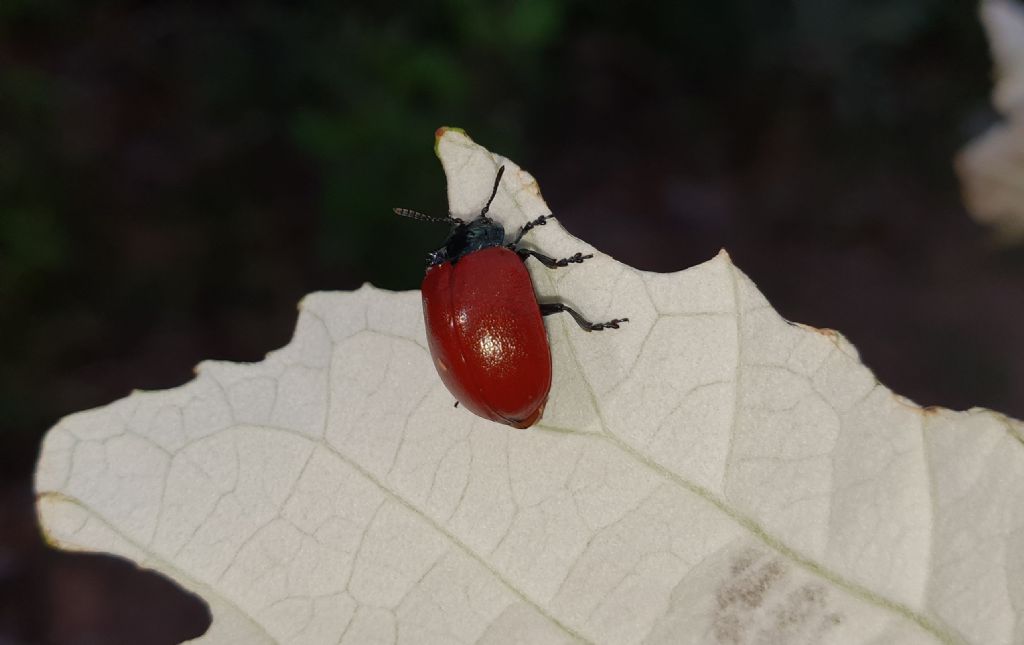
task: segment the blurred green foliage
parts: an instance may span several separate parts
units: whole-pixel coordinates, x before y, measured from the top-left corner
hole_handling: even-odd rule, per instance
[[[422,272],[421,259],[444,232],[393,217],[396,204],[436,213],[445,211],[443,175],[432,155],[432,134],[439,125],[460,125],[491,148],[531,164],[575,146],[584,153],[605,141],[637,136],[667,159],[677,155],[713,172],[732,169],[756,149],[766,130],[795,121],[822,151],[836,149],[836,172],[856,174],[876,165],[878,156],[915,163],[948,184],[948,154],[966,119],[986,105],[985,48],[970,2],[930,0],[831,0],[595,3],[578,0],[382,2],[73,2],[69,0],[0,0],[0,434],[24,433],[30,444],[60,413],[101,402],[124,382],[103,367],[127,353],[154,352],[140,386],[167,386],[181,381],[176,355],[191,364],[193,345],[179,352],[177,334],[204,339],[199,355],[252,360],[290,326],[297,297],[312,289],[350,288],[368,280],[388,288],[414,288]],[[175,367],[152,367],[162,357]]]

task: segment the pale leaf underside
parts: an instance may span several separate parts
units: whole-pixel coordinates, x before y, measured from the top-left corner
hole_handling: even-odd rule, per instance
[[[879,384],[841,335],[784,321],[725,254],[673,275],[648,273],[623,266],[551,224],[529,234],[531,242],[555,258],[592,251],[594,260],[555,272],[530,264],[539,294],[563,297],[594,319],[629,316],[621,330],[586,334],[558,315],[547,319],[555,369],[551,399],[540,425],[525,431],[493,424],[455,407],[435,373],[425,346],[418,292],[390,293],[367,286],[353,293],[316,293],[303,300],[293,341],[257,364],[202,363],[195,380],[173,391],[139,392],[103,408],[69,416],[47,434],[37,472],[39,518],[49,538],[60,547],[118,554],[170,577],[209,602],[214,623],[202,643],[945,643],[1010,644],[1024,639],[1024,450],[1021,424],[987,411],[922,410]],[[531,176],[450,129],[438,140],[453,215],[477,213],[502,162],[507,171],[491,213],[510,230],[548,211]]]

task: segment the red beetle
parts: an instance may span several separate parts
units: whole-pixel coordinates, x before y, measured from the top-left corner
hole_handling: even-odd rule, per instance
[[[538,303],[524,261],[532,256],[551,269],[579,263],[593,256],[580,254],[557,260],[518,245],[528,231],[554,218],[548,214],[524,225],[514,240],[506,245],[504,228],[487,215],[505,168],[500,167],[490,197],[477,218],[468,222],[449,216],[437,219],[409,209],[395,208],[396,214],[422,220],[451,223],[452,228],[443,245],[428,256],[428,265],[421,289],[427,340],[437,372],[456,401],[483,418],[524,429],[535,424],[543,412],[551,385],[551,357],[542,316],[567,311],[584,331],[618,328],[625,318],[594,324],[561,302]]]

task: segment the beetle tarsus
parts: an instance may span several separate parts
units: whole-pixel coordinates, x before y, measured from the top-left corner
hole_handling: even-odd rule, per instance
[[[594,256],[590,254],[577,253],[567,258],[555,259],[530,249],[518,248],[514,251],[524,260],[532,255],[535,258],[548,268],[553,269],[569,266],[569,264],[580,263]]]
[[[589,321],[576,311],[570,307],[562,303],[540,303],[541,316],[545,316],[562,312],[566,312],[571,315],[580,328],[586,331],[598,331],[606,329],[618,329],[621,323],[628,322],[629,318],[614,319],[606,322],[598,323],[593,323]]]
[[[524,225],[520,230],[516,238],[512,243],[513,246],[517,245],[529,231],[536,227],[545,225],[548,220],[556,219],[553,215],[544,215]]]

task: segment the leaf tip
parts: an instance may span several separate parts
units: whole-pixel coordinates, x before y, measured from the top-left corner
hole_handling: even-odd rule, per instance
[[[467,132],[462,128],[451,126],[441,126],[435,130],[435,136],[434,151],[436,155],[440,156],[439,151],[439,145],[443,137],[450,132],[455,132],[469,138]]]

